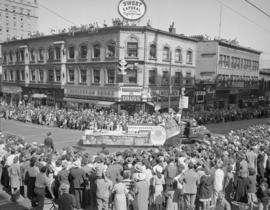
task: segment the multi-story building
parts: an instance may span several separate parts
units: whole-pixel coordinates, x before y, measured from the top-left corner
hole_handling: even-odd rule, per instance
[[[14,37],[18,37],[20,38],[29,36],[33,31],[37,31],[38,18],[37,13],[37,0],[1,0],[0,5],[0,43]]]
[[[142,109],[149,109],[157,102],[161,108],[167,108],[169,99],[173,108],[178,106],[180,90],[182,85],[187,89],[193,87],[196,67],[196,48],[197,40],[181,35],[176,34],[173,28],[169,32],[156,29],[146,26],[114,26],[95,29],[46,36],[3,43],[2,49],[3,59],[3,90],[5,97],[16,101],[24,99],[26,100],[40,98],[42,103],[65,105],[100,106],[111,106],[119,109],[125,109],[132,112]],[[119,60],[123,60],[127,62],[125,71],[119,72]]]
[[[232,106],[243,107],[248,105],[251,101],[251,95],[255,95],[258,89],[259,71],[259,61],[261,52],[253,49],[241,46],[222,40],[217,40],[205,41],[203,40],[198,42],[197,65],[196,78],[199,80],[201,88],[205,84],[204,90],[199,90],[202,94],[207,95],[207,87],[215,86],[214,91],[212,87],[210,93],[212,100],[205,103],[211,104],[215,107],[222,108],[226,108]],[[254,96],[254,101],[257,100]]]

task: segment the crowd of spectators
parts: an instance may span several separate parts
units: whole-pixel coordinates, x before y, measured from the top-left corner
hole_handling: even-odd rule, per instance
[[[2,136],[3,140],[0,145],[1,175],[1,182],[5,189],[9,189],[14,202],[19,195],[20,189],[24,189],[22,195],[31,200],[33,206],[39,209],[43,209],[45,195],[58,201],[59,209],[80,209],[88,207],[99,210],[113,208],[117,210],[125,210],[131,208],[141,210],[155,209],[159,210],[163,209],[172,210],[205,209],[218,209],[229,210],[235,205],[246,205],[248,210],[258,208],[262,210],[269,206],[270,194],[268,187],[270,183],[270,125],[257,125],[244,129],[232,131],[226,135],[213,135],[207,140],[208,144],[198,143],[171,148],[162,147],[149,149],[143,149],[130,148],[112,154],[105,148],[96,154],[92,154],[80,151],[75,151],[70,146],[57,151],[49,144],[41,145],[34,143],[28,143],[17,137]]]

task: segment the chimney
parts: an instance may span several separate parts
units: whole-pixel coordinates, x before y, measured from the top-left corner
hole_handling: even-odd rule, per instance
[[[172,33],[176,33],[176,28],[174,27],[174,23],[173,21],[169,28],[169,32]]]

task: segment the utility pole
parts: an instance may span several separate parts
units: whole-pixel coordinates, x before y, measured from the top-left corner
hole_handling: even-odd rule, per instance
[[[172,91],[171,76],[171,72],[172,58],[172,53],[170,49],[170,55],[169,53],[170,58],[168,59],[170,59],[169,68],[169,89],[168,104],[168,112],[169,112],[171,105],[171,97]]]
[[[220,12],[219,25],[219,31],[218,38],[221,39],[221,34],[222,20],[222,14],[223,6],[221,2],[220,5]]]

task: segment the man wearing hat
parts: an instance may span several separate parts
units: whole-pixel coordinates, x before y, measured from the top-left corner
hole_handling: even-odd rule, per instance
[[[60,193],[59,202],[59,206],[58,210],[74,210],[74,208],[76,204],[75,199],[73,195],[69,194],[69,188],[70,188],[68,184],[63,183],[63,184],[60,185],[59,189]]]
[[[49,133],[48,131],[47,136],[44,140],[44,144],[47,148],[51,148],[54,152],[54,145],[52,137],[51,138],[52,133],[50,131]]]

